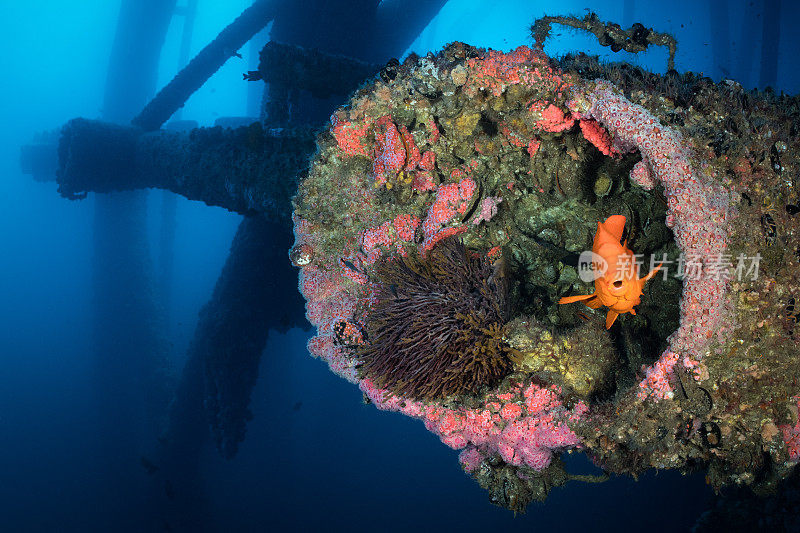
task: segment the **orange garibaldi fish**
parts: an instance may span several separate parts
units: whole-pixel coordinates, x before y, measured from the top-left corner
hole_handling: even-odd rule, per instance
[[[636,314],[633,307],[639,304],[642,289],[647,281],[655,275],[662,265],[661,263],[643,278],[638,278],[638,270],[633,252],[627,246],[627,242],[620,244],[626,221],[626,217],[622,215],[612,215],[603,222],[599,222],[593,245],[592,251],[606,261],[607,271],[595,279],[595,290],[594,294],[563,297],[557,303],[564,304],[582,301],[589,307],[595,309],[604,306],[609,308],[606,319],[606,329],[610,328],[619,314],[627,313]]]

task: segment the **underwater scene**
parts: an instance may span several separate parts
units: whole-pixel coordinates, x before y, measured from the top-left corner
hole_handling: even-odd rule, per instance
[[[800,4],[787,0],[611,1],[461,0],[5,0],[0,5],[2,58],[0,178],[0,532],[488,531],[800,532],[800,150],[800,65],[796,28]]]

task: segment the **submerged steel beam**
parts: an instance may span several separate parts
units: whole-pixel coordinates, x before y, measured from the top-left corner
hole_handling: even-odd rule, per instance
[[[297,90],[305,90],[317,98],[327,98],[333,95],[346,96],[354,90],[365,80],[378,73],[382,65],[369,63],[345,56],[327,53],[314,49],[309,49],[294,45],[270,42],[262,48],[260,54],[259,73],[264,81],[270,84],[276,83]]]
[[[140,129],[84,119],[73,119],[63,128],[60,148],[60,167],[58,173],[59,193],[68,198],[80,198],[91,192],[105,192],[149,188],[165,189],[186,197],[243,214],[259,213],[288,225],[291,207],[290,197],[295,193],[298,176],[307,166],[308,159],[315,149],[314,134],[310,129],[265,131],[259,123],[234,129],[214,128],[198,128],[187,132],[163,131],[144,133]]]
[[[217,282],[211,299],[201,311],[196,335],[190,349],[190,357],[198,357],[203,361],[204,377],[204,406],[216,445],[225,458],[234,457],[245,436],[246,424],[252,417],[249,407],[250,394],[257,380],[260,359],[266,343],[269,330],[286,331],[291,327],[304,324],[305,309],[303,300],[296,288],[296,272],[287,259],[287,250],[292,244],[293,236],[286,226],[268,221],[262,216],[253,216],[243,220],[232,243],[229,257]]]
[[[218,69],[258,32],[265,27],[274,16],[276,2],[272,0],[258,0],[246,9],[211,42],[192,59],[186,67],[181,70],[133,120],[132,124],[150,132],[159,129],[177,110],[183,106],[190,96],[204,84]]]

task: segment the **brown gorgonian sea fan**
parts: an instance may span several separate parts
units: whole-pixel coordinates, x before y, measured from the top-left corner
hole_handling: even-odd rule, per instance
[[[503,341],[504,327],[509,318],[508,291],[503,269],[484,255],[469,252],[459,238],[449,238],[423,256],[413,251],[406,257],[386,257],[377,262],[374,277],[377,301],[369,313],[366,323],[367,344],[360,349],[358,370],[362,378],[369,378],[379,387],[388,389],[394,394],[425,400],[438,399],[457,394],[476,393],[484,386],[494,386],[511,371],[510,349]]]

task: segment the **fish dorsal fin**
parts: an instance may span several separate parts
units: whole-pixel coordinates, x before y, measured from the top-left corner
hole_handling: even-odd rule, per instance
[[[626,217],[622,215],[613,215],[607,218],[605,222],[598,222],[597,231],[593,243],[593,252],[604,255],[611,252],[604,252],[602,249],[609,250],[609,247],[604,247],[610,244],[610,250],[613,250],[615,254],[624,252],[624,249],[619,245],[625,228]],[[607,257],[606,260],[611,260]]]
[[[602,224],[603,228],[613,236],[617,242],[621,242],[622,236],[624,232],[626,221],[626,217],[622,215],[611,215]]]

